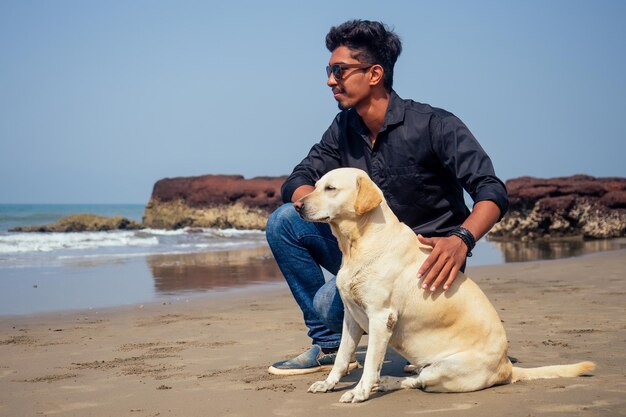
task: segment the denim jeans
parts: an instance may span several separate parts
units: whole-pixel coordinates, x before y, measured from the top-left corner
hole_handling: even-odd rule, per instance
[[[341,254],[336,239],[332,234],[329,225],[321,223],[314,223],[303,220],[295,210],[292,204],[288,203],[280,207],[269,217],[266,229],[267,240],[277,263],[296,301],[303,313],[305,324],[309,329],[308,334],[316,344],[324,348],[337,348],[340,342],[343,318],[343,304],[337,291],[335,278],[341,263]],[[330,272],[333,276],[327,283],[320,266]]]

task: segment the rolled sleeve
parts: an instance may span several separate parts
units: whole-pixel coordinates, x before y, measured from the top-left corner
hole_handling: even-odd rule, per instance
[[[482,201],[492,201],[500,208],[500,216],[498,220],[501,220],[508,210],[509,203],[508,200],[508,193],[504,184],[498,178],[490,178],[485,180],[472,198],[475,203]]]

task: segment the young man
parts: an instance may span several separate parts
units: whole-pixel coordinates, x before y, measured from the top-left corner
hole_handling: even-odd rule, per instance
[[[295,168],[282,187],[282,197],[285,204],[271,215],[267,225],[267,238],[276,260],[302,312],[313,343],[313,347],[296,358],[276,363],[269,368],[270,373],[281,375],[301,374],[331,369],[341,337],[343,306],[335,286],[334,278],[326,282],[320,266],[336,276],[341,262],[341,254],[328,225],[303,221],[295,211],[293,203],[313,190],[315,182],[328,171],[340,167],[355,167],[365,170],[382,190],[389,205],[399,219],[410,226],[418,235],[419,241],[433,247],[432,253],[421,268],[417,277],[425,291],[446,290],[464,265],[476,241],[489,231],[507,210],[508,200],[505,186],[496,176],[490,159],[465,125],[451,113],[416,102],[400,98],[393,89],[393,67],[402,49],[399,37],[380,22],[353,20],[332,28],[326,37],[326,45],[331,54],[327,71],[327,82],[341,110],[321,139]],[[475,203],[471,214],[464,202],[463,188],[469,193]]]

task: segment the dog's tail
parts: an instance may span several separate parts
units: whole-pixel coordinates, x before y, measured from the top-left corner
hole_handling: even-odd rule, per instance
[[[512,372],[512,377],[511,382],[523,380],[546,379],[564,377],[576,377],[590,372],[595,369],[595,363],[587,361],[574,364],[545,366],[533,368],[525,368],[513,367]]]

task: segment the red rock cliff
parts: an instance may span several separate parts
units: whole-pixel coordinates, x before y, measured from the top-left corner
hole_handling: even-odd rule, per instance
[[[160,179],[154,186],[151,198],[144,212],[144,225],[151,228],[174,229],[185,227],[207,227],[253,229],[264,229],[268,215],[281,204],[280,188],[286,177],[258,177],[249,179],[236,175],[207,175],[203,176]]]
[[[494,240],[530,240],[540,238],[580,237],[585,238],[609,238],[626,236],[626,178],[599,178],[583,175],[547,179],[524,177],[509,180],[506,184],[509,192],[510,209],[506,216],[490,232],[489,237]],[[234,175],[207,175],[195,177],[184,177],[160,180],[155,184],[151,198],[144,211],[144,226],[154,228],[174,229],[185,227],[207,227],[253,229],[264,230],[268,215],[281,204],[280,188],[286,177],[258,177],[250,179]]]

